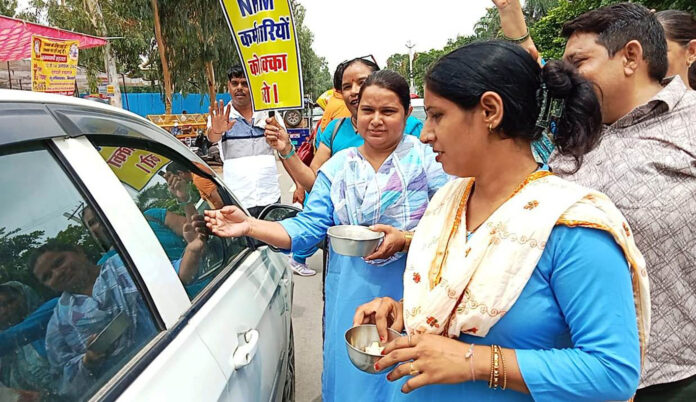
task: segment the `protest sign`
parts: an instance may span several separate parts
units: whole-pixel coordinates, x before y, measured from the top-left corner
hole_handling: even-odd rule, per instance
[[[220,0],[247,76],[254,111],[303,108],[303,88],[299,49],[291,8],[288,0]]]

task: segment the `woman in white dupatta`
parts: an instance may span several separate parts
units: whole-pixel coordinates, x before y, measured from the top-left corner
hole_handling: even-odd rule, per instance
[[[542,108],[542,120],[548,120],[548,109],[560,109],[556,145],[564,153],[574,155],[579,162],[596,142],[600,131],[600,108],[590,83],[580,78],[569,64],[551,61],[543,69],[521,48],[508,42],[480,42],[460,48],[440,59],[426,75],[425,102],[428,118],[420,138],[430,143],[447,173],[461,177],[442,188],[432,199],[410,245],[404,280],[404,301],[381,297],[357,309],[353,325],[375,322],[383,335],[388,326],[408,334],[387,344],[376,366],[381,368],[400,363],[386,378],[401,382],[401,391],[383,400],[626,400],[633,395],[639,382],[641,359],[649,332],[649,294],[644,261],[634,244],[631,229],[615,206],[601,193],[563,181],[535,162],[529,144],[538,137],[544,124],[536,120]],[[561,99],[565,107],[549,107],[548,98]]]

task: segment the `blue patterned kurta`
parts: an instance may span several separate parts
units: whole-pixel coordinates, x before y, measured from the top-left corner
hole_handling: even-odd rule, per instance
[[[331,226],[342,224],[372,225],[377,223],[391,225],[402,230],[414,229],[426,208],[429,198],[450,179],[435,160],[431,149],[411,136],[405,136],[398,147],[376,172],[354,147],[336,154],[321,168],[304,210],[294,218],[280,222],[292,239],[292,250],[302,249],[317,243]],[[375,395],[387,395],[392,387],[382,376],[372,375],[361,372],[350,363],[345,347],[344,332],[352,327],[352,319],[357,307],[377,297],[386,296],[401,299],[403,291],[403,274],[406,260],[404,254],[398,253],[395,257],[377,264],[365,262],[362,258],[339,255],[330,251],[326,280],[324,361],[322,381],[322,396],[325,401],[373,401]]]

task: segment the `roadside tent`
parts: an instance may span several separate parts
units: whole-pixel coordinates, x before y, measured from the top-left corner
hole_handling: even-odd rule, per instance
[[[79,49],[86,49],[105,45],[107,43],[106,39],[79,33],[32,23],[4,16],[0,16],[0,62],[14,61],[31,58],[31,39],[32,35],[38,35],[48,37],[55,39],[72,40],[79,40],[80,44]]]

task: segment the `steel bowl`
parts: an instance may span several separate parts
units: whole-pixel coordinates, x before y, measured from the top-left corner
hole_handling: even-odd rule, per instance
[[[374,342],[379,342],[379,337],[376,326],[372,324],[366,324],[350,328],[345,334],[345,340],[347,352],[350,359],[354,366],[360,370],[372,374],[380,374],[391,370],[396,364],[389,367],[385,367],[378,371],[375,370],[374,365],[382,356],[370,354],[363,350]],[[402,335],[390,328],[388,330],[388,342],[401,336]]]
[[[327,232],[331,246],[335,252],[342,255],[351,256],[364,257],[370,255],[379,245],[384,237],[384,233],[372,231],[366,227],[357,225],[341,225],[330,227]]]

